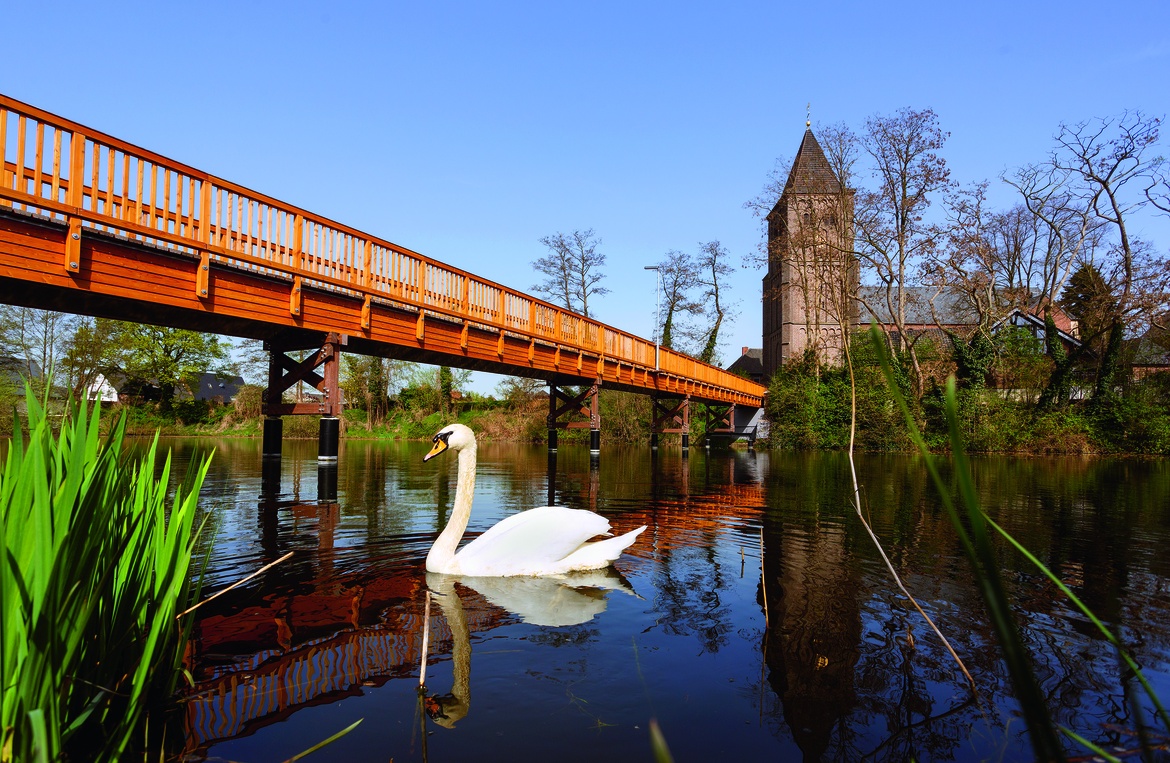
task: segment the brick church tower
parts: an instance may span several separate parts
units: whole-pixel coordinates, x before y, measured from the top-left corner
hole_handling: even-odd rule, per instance
[[[766,381],[778,367],[812,349],[822,363],[840,363],[848,328],[857,323],[857,290],[860,272],[853,250],[852,190],[843,186],[810,128],[806,130],[780,198],[768,216],[768,270],[763,280],[763,372]]]

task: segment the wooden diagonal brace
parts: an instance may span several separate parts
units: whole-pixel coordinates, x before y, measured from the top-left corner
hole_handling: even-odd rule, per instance
[[[264,414],[270,416],[312,413],[333,416],[341,414],[342,404],[339,383],[340,349],[346,342],[347,338],[332,332],[325,336],[321,348],[304,360],[299,362],[279,351],[270,351],[269,384],[264,394]],[[314,404],[296,403],[287,404],[282,402],[283,393],[299,382],[305,382],[324,394],[323,401]],[[319,367],[323,373],[316,372]]]
[[[706,415],[705,430],[706,434],[719,433],[734,433],[734,418],[735,404],[724,404],[708,403],[706,407]]]
[[[681,398],[664,400],[656,395],[652,400],[652,431],[658,433],[682,433],[689,432],[689,396]]]
[[[598,395],[600,382],[596,381],[592,386],[575,395],[566,392],[554,383],[550,385],[550,405],[547,425],[549,429],[599,428],[599,420]],[[590,421],[563,421],[561,418],[574,415],[587,417]]]

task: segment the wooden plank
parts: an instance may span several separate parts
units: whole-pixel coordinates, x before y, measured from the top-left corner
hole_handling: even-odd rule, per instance
[[[80,273],[82,227],[80,218],[72,217],[69,219],[64,248],[64,265],[65,271],[71,274]]]
[[[294,316],[301,315],[303,305],[302,282],[301,276],[294,277],[290,295],[289,310],[290,314]]]
[[[196,296],[202,299],[209,297],[210,285],[210,254],[205,251],[201,253],[200,260],[196,274],[196,286],[195,288]]]

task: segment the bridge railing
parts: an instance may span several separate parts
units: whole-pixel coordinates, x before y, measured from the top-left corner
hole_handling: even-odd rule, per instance
[[[284,279],[301,279],[304,285],[400,304],[646,369],[655,369],[654,343],[437,261],[410,250],[172,160],[0,94],[0,206],[45,216],[195,257],[207,253],[211,263]],[[661,349],[657,366],[662,372],[751,396],[763,396],[762,386],[677,352]]]

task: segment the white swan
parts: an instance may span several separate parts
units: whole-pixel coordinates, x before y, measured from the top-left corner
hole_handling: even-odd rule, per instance
[[[580,570],[600,569],[609,565],[645,530],[645,526],[616,537],[590,542],[595,536],[610,535],[610,522],[603,517],[590,511],[548,506],[530,509],[505,518],[456,553],[456,549],[468,524],[474,492],[476,461],[476,442],[474,434],[467,426],[452,424],[439,431],[433,438],[433,447],[423,460],[428,460],[450,449],[458,453],[458,479],[451,518],[429,551],[426,561],[427,572],[486,577],[557,575]]]

